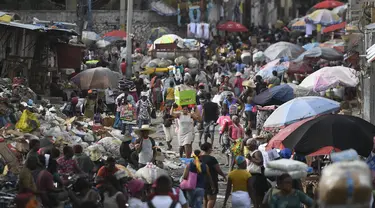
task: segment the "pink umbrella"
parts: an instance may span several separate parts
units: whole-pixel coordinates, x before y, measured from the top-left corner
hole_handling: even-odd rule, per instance
[[[266,149],[267,151],[275,148],[280,149],[284,149],[284,147],[282,143],[288,136],[303,124],[310,120],[314,119],[316,117],[310,117],[312,118],[305,119],[298,122],[292,124],[283,129],[280,130],[279,133],[274,136],[268,143],[266,147]]]
[[[288,68],[288,72],[289,74],[298,73],[302,73],[300,74],[307,73],[311,73],[312,71],[312,67],[310,67],[307,63],[303,62],[295,62],[291,61],[283,62],[280,63],[280,59],[276,59],[276,60],[270,62],[265,65],[261,68],[261,70],[273,67],[279,65],[283,66],[287,68]]]

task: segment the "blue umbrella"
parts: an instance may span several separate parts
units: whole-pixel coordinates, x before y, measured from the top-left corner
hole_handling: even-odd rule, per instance
[[[255,96],[253,99],[253,101],[255,104],[264,106],[269,105],[280,105],[294,98],[294,92],[293,88],[286,84],[281,84],[283,85],[276,86],[268,89]]]
[[[264,123],[264,127],[272,128],[285,126],[304,119],[323,114],[331,113],[340,110],[340,103],[323,97],[313,96],[308,96],[306,97],[302,97],[296,98],[285,103],[277,108]]]
[[[303,46],[303,48],[307,51],[312,49],[316,47],[319,47],[320,45],[320,43],[316,42],[312,43],[309,43]]]
[[[293,60],[296,62],[300,62],[304,60],[304,58],[319,58],[331,61],[335,61],[342,60],[344,55],[333,48],[320,47],[316,47],[312,49],[307,51],[306,51],[300,55],[297,59]]]
[[[279,76],[284,74],[288,69],[288,67],[284,65],[274,65],[276,66],[271,66],[263,69],[259,71],[256,75],[260,75],[264,80],[267,80],[273,77],[273,76],[272,72],[275,71],[277,72]]]

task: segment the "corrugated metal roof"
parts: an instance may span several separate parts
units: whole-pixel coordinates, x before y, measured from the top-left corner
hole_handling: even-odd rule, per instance
[[[42,29],[43,30],[44,28],[40,26],[30,24],[26,24],[15,22],[10,22],[8,23],[4,22],[0,22],[1,25],[6,25],[8,26],[21,28],[31,30],[38,30]]]
[[[79,34],[75,31],[71,29],[67,29],[53,28],[45,28],[46,31],[57,31],[69,33],[73,35],[77,35]]]

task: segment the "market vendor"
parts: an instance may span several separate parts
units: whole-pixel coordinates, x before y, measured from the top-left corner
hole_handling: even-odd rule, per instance
[[[149,137],[149,135],[155,132],[149,125],[142,125],[142,127],[140,128],[135,129],[135,131],[134,131],[138,136],[139,137],[136,141],[135,147],[137,151],[138,155],[138,167],[141,168],[147,165],[147,163],[154,162],[156,157],[155,142],[152,138]]]

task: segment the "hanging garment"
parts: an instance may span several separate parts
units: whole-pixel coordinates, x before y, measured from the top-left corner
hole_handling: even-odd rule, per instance
[[[200,7],[198,6],[190,6],[189,9],[189,14],[190,22],[193,23],[197,23],[199,22],[201,18],[201,14]],[[193,13],[196,12],[196,14]]]
[[[196,33],[195,37],[199,39],[203,37],[203,31],[202,24],[200,23],[198,23],[196,29],[197,27],[196,32]]]

